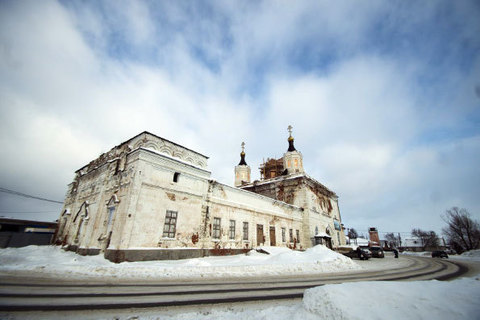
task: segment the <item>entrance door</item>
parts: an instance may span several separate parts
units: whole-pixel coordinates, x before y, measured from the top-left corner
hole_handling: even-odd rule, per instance
[[[326,242],[326,246],[331,249],[332,249],[332,245],[331,238],[325,238]]]
[[[272,246],[276,246],[276,241],[275,228],[274,226],[270,226],[270,245]]]
[[[263,225],[257,224],[257,246],[259,246],[264,243],[264,236],[263,229]]]

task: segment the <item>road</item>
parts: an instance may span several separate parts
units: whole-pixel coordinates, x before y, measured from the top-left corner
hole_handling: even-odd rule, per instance
[[[0,277],[0,311],[29,311],[98,310],[132,308],[143,308],[192,305],[233,302],[301,298],[305,289],[326,284],[356,281],[377,281],[381,280],[392,281],[430,280],[428,279],[447,280],[459,276],[469,271],[465,263],[454,261],[411,256],[400,256],[403,261],[402,268],[391,268],[382,270],[331,274],[321,274],[316,276],[304,277],[277,278],[273,277],[260,279],[251,278],[230,280],[226,279],[213,281],[173,282],[128,283],[120,280],[114,283],[86,283],[82,281],[57,281],[37,279],[20,276]]]

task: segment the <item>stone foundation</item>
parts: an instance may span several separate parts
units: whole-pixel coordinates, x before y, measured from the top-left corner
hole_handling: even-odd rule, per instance
[[[193,249],[152,249],[140,250],[136,249],[118,250],[105,250],[105,258],[113,262],[119,263],[125,261],[141,261],[164,260],[172,260],[196,258],[210,256],[218,256],[244,254],[251,249]]]
[[[98,248],[78,248],[76,252],[77,253],[81,255],[86,256],[96,255],[100,254],[100,251],[102,251]]]
[[[70,245],[66,247],[64,247],[64,250],[68,251],[72,251],[78,254],[85,256],[89,256],[96,255],[100,254],[101,250],[98,248],[79,248],[78,245]]]

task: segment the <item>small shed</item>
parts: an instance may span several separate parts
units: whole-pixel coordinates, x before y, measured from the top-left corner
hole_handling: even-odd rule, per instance
[[[56,230],[57,226],[57,222],[49,222],[4,218],[0,218],[0,248],[13,247],[22,247],[30,245],[49,245]]]

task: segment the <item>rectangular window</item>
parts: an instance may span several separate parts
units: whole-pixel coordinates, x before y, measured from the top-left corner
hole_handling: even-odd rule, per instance
[[[243,222],[243,240],[248,240],[248,222]]]
[[[221,234],[221,219],[219,218],[214,218],[213,229],[213,238],[215,239],[219,239]]]
[[[286,240],[286,229],[284,228],[282,228],[282,242],[284,242],[285,244]]]
[[[168,210],[167,209],[166,214],[164,228],[163,233],[163,237],[174,238],[175,238],[176,228],[177,216],[177,212]]]
[[[235,238],[235,220],[230,220],[229,237],[230,240],[234,240]]]
[[[297,243],[300,242],[300,235],[299,230],[296,230],[296,237]]]
[[[289,229],[289,238],[291,243],[293,243],[294,242],[293,237],[293,230],[291,229]]]

